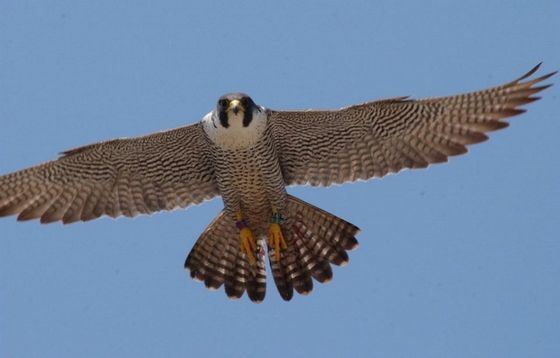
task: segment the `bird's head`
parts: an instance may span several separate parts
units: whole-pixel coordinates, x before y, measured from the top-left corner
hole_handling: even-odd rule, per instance
[[[237,148],[249,146],[260,139],[265,129],[268,115],[264,107],[256,105],[252,99],[247,95],[243,93],[230,93],[222,96],[218,99],[215,110],[208,114],[203,121],[207,133],[214,142],[222,147]]]
[[[231,126],[236,126],[249,127],[256,116],[261,110],[248,95],[241,93],[230,93],[220,97],[216,106],[216,111],[219,122],[222,127],[227,128]]]

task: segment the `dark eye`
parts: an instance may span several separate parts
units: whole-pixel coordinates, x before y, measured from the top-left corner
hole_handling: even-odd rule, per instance
[[[221,107],[227,107],[229,102],[227,99],[221,99],[218,101],[218,105]]]
[[[249,106],[251,100],[250,99],[249,97],[243,97],[242,99],[241,97],[241,102],[244,107],[248,107],[248,104]]]

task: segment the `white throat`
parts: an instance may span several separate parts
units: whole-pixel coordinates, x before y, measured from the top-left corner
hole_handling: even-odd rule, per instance
[[[229,126],[226,128],[221,125],[216,110],[205,115],[202,120],[203,127],[207,135],[215,144],[224,149],[231,150],[247,148],[255,144],[262,136],[266,128],[267,122],[267,114],[264,108],[260,107],[261,111],[254,111],[252,120],[247,127],[243,127],[243,111],[235,115],[230,114],[229,121]]]

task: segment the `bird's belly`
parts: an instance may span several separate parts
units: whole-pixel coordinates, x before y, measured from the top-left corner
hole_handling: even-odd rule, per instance
[[[264,216],[269,217],[271,209],[269,193],[269,184],[266,180],[267,174],[260,165],[251,161],[247,161],[244,165],[240,166],[238,173],[233,177],[233,184],[242,212],[251,217],[253,221]]]
[[[255,148],[226,153],[220,156],[221,162],[216,166],[218,182],[226,210],[231,211],[241,210],[243,216],[255,226],[262,226],[270,221],[270,217],[273,207],[281,207],[285,196],[285,187],[277,157],[268,147],[263,145]]]

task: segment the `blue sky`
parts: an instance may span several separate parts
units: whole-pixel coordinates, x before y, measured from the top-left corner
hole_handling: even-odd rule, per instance
[[[219,199],[189,209],[131,219],[104,219],[75,225],[18,223],[12,218],[0,219],[0,357],[196,357],[309,356],[430,357],[543,357],[560,356],[560,237],[557,226],[560,218],[559,119],[559,87],[543,92],[543,100],[529,106],[528,114],[511,119],[512,126],[446,164],[366,182],[325,189],[294,187],[288,191],[361,227],[360,248],[352,253],[349,266],[334,269],[335,278],[329,285],[316,285],[313,294],[284,303],[270,283],[264,304],[228,300],[222,290],[212,293],[183,272],[183,262],[194,241],[223,206]],[[211,109],[219,95],[231,91],[247,91],[257,103],[273,108],[334,108],[378,98],[405,95],[418,97],[445,95],[496,85],[514,79],[542,60],[544,71],[560,69],[560,3],[556,1],[355,1],[343,2],[89,1],[0,1],[0,173],[6,173],[54,158],[59,151],[104,139],[139,135],[195,122]]]

